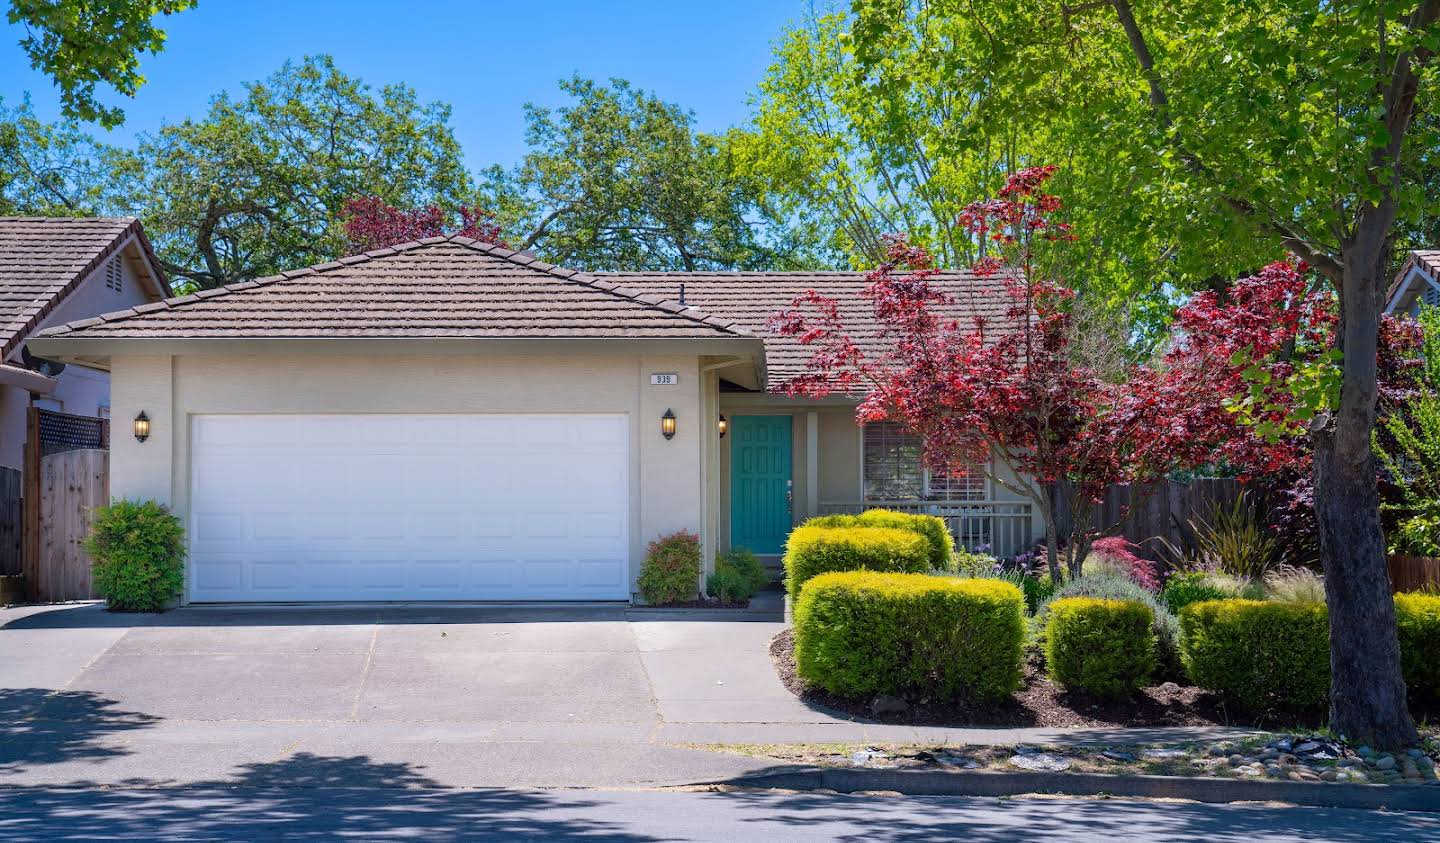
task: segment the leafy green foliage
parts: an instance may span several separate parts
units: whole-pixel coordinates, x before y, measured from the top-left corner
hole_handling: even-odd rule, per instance
[[[139,55],[145,51],[156,55],[164,48],[165,32],[153,26],[152,19],[159,14],[170,15],[196,6],[195,0],[13,0],[7,17],[11,24],[23,24],[27,35],[19,42],[34,68],[50,76],[60,90],[63,113],[69,118],[97,122],[110,129],[124,121],[122,109],[101,105],[95,98],[97,84],[106,84],[124,96],[133,97],[146,78],[139,73]]]
[[[420,102],[412,89],[400,84],[376,90],[337,69],[329,56],[315,56],[287,64],[267,79],[247,85],[242,98],[218,95],[204,118],[166,126],[153,135],[142,135],[136,151],[124,155],[113,177],[125,191],[116,210],[137,209],[167,271],[186,286],[209,288],[332,259],[346,253],[343,207],[348,200],[366,195],[396,207],[415,208],[436,204],[450,211],[465,203],[473,188],[449,124],[449,106]]]
[[[883,527],[836,527],[803,525],[791,532],[787,541],[784,563],[786,571],[786,589],[793,603],[798,597],[805,582],[821,573],[862,569],[881,572],[924,572],[930,570],[931,547],[923,535],[911,530]]]
[[[528,152],[521,164],[510,172],[493,166],[482,177],[481,204],[495,212],[518,248],[534,248],[550,262],[591,271],[781,269],[832,263],[809,244],[795,240],[784,216],[772,207],[753,181],[739,174],[727,137],[694,132],[692,114],[618,79],[606,86],[577,76],[559,83],[574,102],[556,110],[526,105]]]
[[[1197,570],[1176,572],[1165,582],[1160,595],[1161,599],[1172,613],[1178,614],[1184,607],[1196,602],[1225,599],[1234,595],[1228,590],[1213,582],[1206,571]]]
[[[728,602],[743,602],[749,600],[753,595],[770,582],[770,576],[754,553],[740,546],[716,558],[713,572],[707,579],[707,595]]]
[[[1422,307],[1419,321],[1423,332],[1422,367],[1417,376],[1413,395],[1399,407],[1391,407],[1381,422],[1382,432],[1376,438],[1376,453],[1400,494],[1400,500],[1387,506],[1401,515],[1397,527],[1389,536],[1390,553],[1440,557],[1440,307]]]
[[[752,551],[744,547],[734,547],[728,552],[720,555],[716,561],[716,567],[724,566],[733,568],[740,572],[750,583],[754,591],[758,591],[769,585],[772,581],[772,576]]]
[[[930,515],[905,513],[875,507],[857,515],[836,515],[820,516],[808,520],[805,525],[837,527],[859,526],[864,527],[883,527],[913,531],[925,537],[929,547],[929,557],[934,570],[953,571],[960,557],[955,548],[953,537],[942,518]]]
[[[1309,569],[1290,566],[1283,566],[1266,574],[1262,584],[1266,600],[1282,602],[1308,604],[1323,604],[1326,599],[1324,581],[1322,577]]]
[[[1022,597],[1017,588],[996,580],[965,580],[916,574],[894,574],[860,571],[822,574],[807,583],[795,608],[795,650],[799,675],[806,681],[842,696],[865,697],[875,694],[915,695],[935,699],[962,698],[979,702],[999,701],[1019,687],[1022,674]]]
[[[962,548],[957,548],[952,554],[949,568],[962,576],[969,577],[987,577],[995,574],[1001,567],[1000,562],[992,555]]]
[[[653,605],[685,601],[695,597],[701,570],[701,555],[699,536],[684,530],[654,539],[649,543],[638,580],[638,588],[646,602]]]
[[[1411,696],[1428,701],[1440,701],[1440,595],[1415,593],[1395,595],[1395,600],[1402,669]]]
[[[729,603],[742,603],[749,600],[754,594],[753,584],[747,577],[735,568],[728,565],[717,564],[713,572],[706,579],[706,592],[712,598]]]
[[[27,99],[13,109],[0,102],[0,214],[35,216],[79,216],[96,214],[103,207],[112,189],[111,173],[118,151],[96,141],[73,120],[45,124],[36,117]]]
[[[1153,629],[1153,613],[1146,604],[1134,601],[1104,600],[1078,597],[1058,600],[1051,603],[1046,634],[1046,662],[1051,678],[1066,688],[1108,698],[1124,697],[1145,686],[1156,666],[1156,639]]]
[[[1193,603],[1180,612],[1181,656],[1186,671],[1194,683],[1218,694],[1224,699],[1251,712],[1313,710],[1324,705],[1330,685],[1330,662],[1327,612],[1324,605],[1243,600],[1224,600]]]
[[[91,531],[83,547],[93,561],[93,580],[96,590],[114,611],[159,612],[181,597],[184,580],[184,530],[179,519],[164,506],[154,501],[121,500],[94,510]]]

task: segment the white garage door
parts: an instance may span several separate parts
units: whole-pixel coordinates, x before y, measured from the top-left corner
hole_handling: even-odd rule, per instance
[[[628,423],[625,414],[608,415],[411,415],[195,416],[191,428],[191,599],[197,601],[515,600],[615,600],[628,598]]]

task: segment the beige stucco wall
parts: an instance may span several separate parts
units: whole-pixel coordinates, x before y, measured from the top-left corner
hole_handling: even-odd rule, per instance
[[[280,356],[114,356],[111,365],[117,427],[112,440],[111,487],[113,496],[152,498],[167,502],[185,519],[189,493],[189,416],[199,414],[250,413],[628,413],[631,420],[630,498],[631,574],[633,583],[647,541],[680,528],[700,532],[705,546],[714,548],[713,524],[703,517],[707,480],[702,463],[702,437],[715,427],[702,421],[701,357],[680,355],[496,356],[394,356],[313,354]],[[152,418],[151,436],[144,444],[136,441],[125,426],[142,409]],[[668,407],[677,415],[677,433],[672,441],[661,437],[659,419]],[[651,373],[678,373],[678,385],[651,386]]]
[[[133,264],[139,253],[133,245],[125,249],[122,262],[122,289],[117,291],[104,285],[104,264],[89,276],[49,314],[40,322],[35,331],[54,325],[87,318],[103,313],[124,309],[153,299],[136,274]],[[72,365],[58,376],[56,388],[40,400],[40,406],[68,413],[89,416],[103,416],[108,413],[110,402],[109,377],[105,372]],[[23,461],[23,445],[26,434],[26,410],[31,404],[30,394],[25,390],[11,386],[0,386],[0,466],[20,469]],[[12,363],[20,360],[20,349],[16,347],[7,360]]]

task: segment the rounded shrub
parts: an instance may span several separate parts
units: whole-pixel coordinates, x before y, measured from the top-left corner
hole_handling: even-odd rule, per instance
[[[1325,605],[1233,599],[1192,603],[1180,613],[1182,663],[1194,683],[1251,712],[1312,710],[1325,704],[1330,684],[1330,661],[1327,614]]]
[[[698,535],[684,530],[654,539],[649,543],[638,580],[638,588],[645,601],[651,605],[684,601],[695,597],[701,569],[701,553]]]
[[[838,695],[861,698],[877,694],[909,695],[943,699],[961,698],[982,702],[999,700],[1016,691],[1022,679],[1023,597],[1015,586],[996,579],[966,580],[925,575],[856,571],[821,574],[804,586],[794,612],[795,649],[798,674],[807,681]]]
[[[718,557],[716,561],[717,568],[723,565],[732,567],[749,580],[752,587],[752,594],[768,586],[772,580],[770,572],[766,570],[755,553],[744,547],[735,547],[727,553]]]
[[[1180,678],[1183,674],[1179,656],[1179,625],[1176,617],[1156,595],[1140,586],[1127,576],[1094,574],[1075,578],[1059,588],[1049,602],[1041,604],[1035,613],[1036,633],[1042,645],[1050,607],[1056,600],[1074,597],[1086,597],[1105,600],[1119,600],[1139,602],[1150,608],[1153,616],[1153,628],[1157,641],[1157,674],[1163,678]]]
[[[1403,593],[1395,596],[1398,632],[1403,676],[1409,690],[1414,697],[1429,701],[1440,701],[1440,595],[1421,593]]]
[[[154,501],[121,500],[94,510],[90,534],[83,547],[93,561],[93,580],[96,591],[106,600],[110,609],[120,611],[160,612],[182,595],[184,581],[184,530],[179,519],[163,505]]]
[[[821,516],[807,520],[802,526],[839,527],[883,527],[908,530],[924,536],[929,546],[930,570],[954,570],[952,556],[955,550],[953,538],[943,519],[937,516],[899,512],[880,508],[874,508],[855,515],[844,514]]]
[[[1046,661],[1051,678],[1063,687],[1109,698],[1122,698],[1145,686],[1156,666],[1156,638],[1153,628],[1153,613],[1149,606],[1137,601],[1111,600],[1078,597],[1058,600],[1050,606],[1046,638]]]
[[[706,586],[707,594],[711,597],[724,602],[737,603],[749,600],[755,592],[752,582],[735,567],[718,562],[715,569],[708,577]]]
[[[784,558],[787,591],[793,601],[798,598],[802,586],[814,576],[828,572],[862,570],[918,573],[930,570],[930,546],[925,538],[914,531],[880,527],[836,527],[802,526],[792,531],[788,539]]]

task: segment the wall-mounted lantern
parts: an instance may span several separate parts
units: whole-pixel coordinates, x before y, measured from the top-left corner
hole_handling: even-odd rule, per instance
[[[728,432],[728,420],[724,414],[720,414],[718,420],[718,429],[719,437],[723,439]]]
[[[677,420],[675,415],[672,410],[667,408],[661,419],[661,430],[662,434],[667,441],[674,438],[677,428]]]
[[[142,411],[135,418],[133,422],[133,433],[137,441],[144,443],[150,434],[150,421],[146,413]]]

